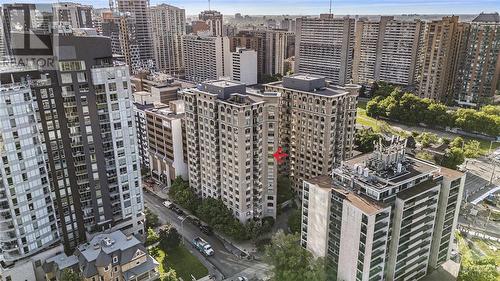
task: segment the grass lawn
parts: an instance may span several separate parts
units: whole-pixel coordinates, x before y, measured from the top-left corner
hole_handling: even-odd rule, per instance
[[[487,256],[492,258],[495,260],[496,264],[500,264],[500,243],[488,240],[484,240],[475,238],[472,239],[475,248],[477,247],[479,251],[478,256]]]
[[[177,273],[177,277],[180,277],[184,280],[192,280],[191,275],[198,279],[207,275],[208,275],[208,271],[206,267],[193,255],[183,246],[181,244],[180,246],[172,250],[167,254],[162,250],[158,249],[157,253],[154,257],[160,264],[159,269],[160,273],[166,272],[170,269],[174,269]]]
[[[376,132],[380,131],[380,128],[379,121],[371,117],[367,116],[366,111],[366,106],[367,102],[362,101],[358,101],[357,110],[357,115],[356,122],[364,126],[370,127]]]

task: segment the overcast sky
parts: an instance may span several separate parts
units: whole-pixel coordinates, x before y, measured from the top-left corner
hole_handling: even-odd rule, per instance
[[[500,0],[388,0],[333,0],[333,13],[344,15],[395,14],[477,14],[482,11],[491,12],[500,11]],[[255,15],[281,15],[286,14],[315,15],[329,11],[329,0],[211,0],[211,8],[220,11],[224,14],[229,14],[233,15],[236,13]],[[186,14],[191,15],[198,14],[200,11],[208,9],[208,0],[150,0],[152,5],[163,3],[169,4],[186,9]],[[109,0],[66,0],[91,5],[95,7],[102,8],[109,6]],[[39,3],[51,3],[55,0],[0,0],[0,3],[18,2]]]

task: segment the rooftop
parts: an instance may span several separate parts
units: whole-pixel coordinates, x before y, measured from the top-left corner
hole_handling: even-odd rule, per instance
[[[472,20],[472,22],[481,22],[496,23],[500,23],[500,16],[498,12],[494,12],[496,13],[480,13],[477,17]]]
[[[462,177],[464,174],[465,173],[455,170],[444,167],[440,167],[440,174],[441,174],[447,178],[449,178],[454,179]]]
[[[387,208],[387,205],[374,200],[364,195],[353,192],[336,185],[336,181],[335,181],[328,175],[323,175],[311,179],[306,181],[312,184],[316,185],[321,188],[331,189],[353,205],[361,210],[367,214],[375,214],[384,209]]]
[[[75,255],[68,256],[64,253],[61,253],[57,255],[47,259],[45,264],[49,264],[53,262],[56,264],[59,270],[62,270],[66,268],[69,268],[77,264],[78,264],[78,259]]]
[[[133,247],[142,244],[139,240],[133,236],[127,236],[120,231],[115,231],[115,232],[103,234],[98,234],[87,243],[78,246],[78,249],[88,262],[98,259],[97,258],[101,252],[101,251],[107,254],[117,251],[123,251]]]
[[[406,157],[402,163],[401,170],[397,171],[397,166],[394,167],[396,170],[392,169],[377,171],[367,165],[372,155],[370,154],[363,154],[345,161],[341,167],[336,169],[337,172],[347,176],[351,176],[361,184],[364,184],[376,189],[382,190],[392,186],[396,186],[410,179],[417,177],[421,175],[428,174],[439,171],[439,167],[423,161],[410,157]]]
[[[325,77],[315,75],[307,74],[294,74],[292,75],[283,77],[283,81],[272,82],[265,85],[269,87],[274,88],[290,89],[303,92],[310,93],[317,95],[326,96],[337,96],[349,94],[345,87],[336,86],[331,83],[327,81]],[[354,86],[358,87],[357,85]]]

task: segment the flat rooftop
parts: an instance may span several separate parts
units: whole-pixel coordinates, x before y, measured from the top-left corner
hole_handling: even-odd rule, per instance
[[[312,184],[316,185],[321,188],[331,189],[332,191],[337,193],[354,206],[361,210],[365,213],[370,215],[375,214],[388,207],[388,205],[382,203],[374,200],[364,195],[353,192],[343,188],[339,185],[336,182],[331,176],[327,175],[322,175],[306,181]]]
[[[283,77],[283,81],[278,81],[265,84],[265,86],[272,88],[290,89],[293,90],[323,96],[330,96],[330,97],[343,95],[350,94],[344,87],[336,86],[326,80],[326,78],[321,76],[308,74],[299,74],[301,73]]]
[[[342,168],[338,168],[337,171],[341,171],[342,174],[346,175],[354,175],[356,180],[363,184],[368,185],[376,189],[382,190],[388,187],[386,183],[383,180],[387,181],[391,186],[396,186],[405,181],[418,176],[435,172],[439,172],[439,167],[423,161],[406,156],[406,160],[404,164],[405,169],[399,173],[395,173],[390,170],[384,171],[381,173],[374,170],[367,166],[368,161],[370,158],[371,154],[367,153],[355,157],[343,162],[344,164]],[[355,167],[359,165],[363,169],[368,168],[370,177],[366,177],[356,172]]]
[[[244,85],[246,84],[238,82],[237,81],[227,80],[211,80],[213,81],[207,81],[202,83],[204,84],[213,85],[219,87],[228,87]]]

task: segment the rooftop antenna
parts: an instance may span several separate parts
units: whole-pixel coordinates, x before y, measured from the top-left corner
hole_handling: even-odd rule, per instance
[[[330,4],[329,9],[329,13],[331,16],[332,12],[332,1],[334,0],[330,0],[329,4]]]
[[[209,10],[208,8],[209,12],[211,9],[210,4],[210,0],[208,0],[208,4]]]

